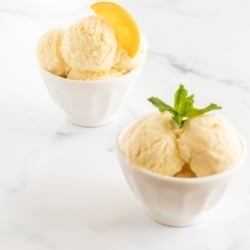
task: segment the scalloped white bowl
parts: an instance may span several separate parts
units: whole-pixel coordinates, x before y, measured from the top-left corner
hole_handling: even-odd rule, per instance
[[[221,173],[216,174],[204,177],[188,178],[170,177],[157,174],[143,168],[134,166],[120,149],[124,133],[139,120],[136,120],[126,126],[119,134],[117,144],[117,156],[128,184],[130,188],[135,195],[141,202],[145,208],[147,213],[156,221],[162,224],[170,226],[188,226],[199,222],[206,217],[221,199],[226,189],[242,166],[245,158],[246,150],[244,141],[242,139],[242,156],[237,165]]]
[[[95,127],[103,125],[110,122],[134,87],[139,76],[141,67],[138,68],[124,75],[110,79],[90,80],[83,81],[79,80],[73,80],[57,76],[47,71],[40,67],[40,72],[49,93],[51,97],[59,108],[65,112],[67,119],[76,125],[87,127]]]

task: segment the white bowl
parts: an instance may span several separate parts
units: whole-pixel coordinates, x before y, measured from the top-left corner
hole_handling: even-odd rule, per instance
[[[40,67],[40,72],[50,95],[59,108],[65,112],[68,120],[77,125],[88,127],[94,127],[103,125],[111,121],[114,116],[125,99],[133,88],[138,78],[140,71],[140,67],[124,75],[111,79],[89,80],[84,81],[78,80],[73,80],[57,76],[47,71]]]
[[[120,148],[124,133],[136,123],[134,121],[122,130],[118,137],[117,148],[117,155],[124,174],[129,185],[132,191],[144,206],[148,214],[156,221],[162,224],[170,226],[187,226],[199,222],[207,216],[209,212],[218,202],[222,197],[225,190],[235,176],[236,172],[238,172],[244,160],[245,154],[245,145],[242,140],[242,157],[236,166],[223,172],[209,176],[203,177],[185,178],[164,176],[159,174],[157,174],[143,168],[134,166],[123,153]]]

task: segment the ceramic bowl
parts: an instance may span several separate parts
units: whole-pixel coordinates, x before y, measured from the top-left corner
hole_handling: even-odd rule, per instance
[[[147,213],[156,221],[162,224],[170,226],[188,226],[196,223],[206,218],[212,210],[221,199],[228,185],[232,182],[240,168],[243,165],[245,153],[245,145],[242,139],[242,156],[237,165],[223,172],[209,176],[203,177],[185,178],[164,176],[159,174],[154,173],[149,170],[133,165],[121,150],[120,146],[123,140],[124,133],[136,123],[132,122],[123,129],[118,136],[117,147],[117,156],[128,184],[130,188],[135,195],[141,202],[145,208]]]
[[[95,127],[103,125],[110,122],[116,114],[120,107],[134,87],[140,73],[140,67],[124,75],[110,79],[90,80],[80,81],[82,80],[73,80],[57,76],[47,71],[40,67],[40,72],[49,93],[51,97],[59,108],[64,111],[68,120],[76,125],[87,127]]]

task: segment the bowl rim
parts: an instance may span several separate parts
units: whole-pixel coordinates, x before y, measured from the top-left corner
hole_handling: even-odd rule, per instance
[[[242,153],[236,165],[222,172],[206,176],[196,177],[189,177],[191,178],[183,177],[178,177],[163,175],[154,172],[144,168],[129,161],[129,160],[122,151],[120,146],[121,140],[122,137],[127,130],[140,121],[153,114],[155,113],[151,113],[138,118],[134,119],[125,125],[125,127],[121,128],[116,138],[116,148],[117,154],[125,160],[127,166],[125,167],[129,167],[131,168],[136,172],[141,172],[146,175],[164,181],[175,183],[191,184],[196,183],[200,183],[216,181],[216,180],[227,176],[232,174],[237,171],[241,168],[245,160],[247,153],[247,148],[246,143],[241,134],[237,131],[242,147]]]
[[[125,79],[138,72],[142,69],[143,65],[143,62],[142,64],[138,66],[126,73],[118,76],[116,76],[109,78],[96,79],[84,80],[79,80],[71,79],[54,74],[44,68],[39,64],[38,65],[39,69],[42,74],[45,74],[60,81],[64,81],[70,83],[70,84],[83,85],[92,85],[107,84],[111,82],[109,81],[116,81],[119,79]]]

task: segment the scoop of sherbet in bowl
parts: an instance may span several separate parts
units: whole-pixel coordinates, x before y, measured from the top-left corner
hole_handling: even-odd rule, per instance
[[[97,14],[82,19],[64,30],[55,29],[42,37],[38,43],[37,53],[40,66],[40,71],[49,93],[57,105],[65,112],[68,119],[73,123],[82,126],[93,127],[102,125],[111,121],[130,92],[137,81],[140,71],[146,59],[147,47],[146,40],[135,23],[128,21],[133,18],[124,8],[117,4],[109,2],[98,2],[93,6],[98,9]],[[130,40],[134,39],[139,48],[134,47],[134,43],[130,44],[126,44],[126,39],[118,40],[121,36]],[[114,8],[121,14],[119,17],[117,12],[106,12],[106,8]],[[133,49],[133,53],[131,56],[130,45]],[[117,24],[114,20],[118,20],[119,28]],[[132,29],[133,33],[127,32]],[[106,14],[102,15],[104,11]]]
[[[243,163],[245,154],[245,144],[242,138],[230,122],[218,115],[206,113],[215,109],[221,109],[217,104],[211,104],[201,109],[194,106],[193,94],[190,97],[182,84],[175,94],[175,103],[172,107],[156,97],[148,99],[162,112],[148,115],[133,121],[124,128],[118,136],[117,151],[118,158],[127,181],[131,189],[144,206],[147,212],[157,221],[163,224],[173,226],[184,226],[193,224],[199,221],[215,206],[222,197],[224,192]]]

